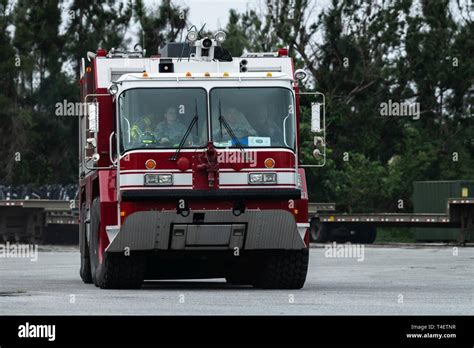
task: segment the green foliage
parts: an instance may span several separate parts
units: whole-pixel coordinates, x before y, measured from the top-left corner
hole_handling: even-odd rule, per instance
[[[306,170],[311,200],[336,202],[341,209],[352,211],[397,211],[397,200],[404,199],[406,211],[411,209],[412,181],[417,180],[474,179],[474,131],[472,114],[474,110],[474,27],[468,7],[455,0],[426,1],[402,0],[383,2],[335,0],[317,16],[314,0],[267,0],[262,10],[248,9],[245,13],[230,12],[226,31],[228,36],[225,46],[236,57],[247,51],[273,51],[283,46],[288,47],[297,68],[305,67],[312,77],[301,88],[306,91],[317,90],[326,95],[327,155],[325,168]],[[167,41],[182,40],[186,28],[189,9],[164,0],[156,8],[147,8],[143,0],[110,0],[97,2],[69,1],[0,0],[0,155],[6,164],[0,167],[1,183],[63,183],[76,181],[77,167],[77,119],[54,116],[55,104],[64,100],[79,101],[78,78],[81,57],[98,48],[124,47],[130,44],[125,39],[132,17],[142,26],[137,42],[144,40],[148,54],[154,54]],[[302,100],[301,148],[300,159],[307,164],[314,164],[312,135],[309,125],[309,97]],[[380,106],[390,100],[420,104],[420,119],[381,116]],[[13,161],[19,151],[22,162]]]
[[[172,4],[171,0],[164,0],[157,9],[147,12],[147,11],[142,0],[136,0],[134,6],[135,16],[142,28],[144,39],[146,49],[148,54],[155,55],[159,52],[159,49],[167,42],[173,42],[177,40],[183,32],[186,27],[186,22],[189,10],[188,8],[181,8]]]
[[[375,243],[414,243],[416,242],[415,238],[414,233],[410,228],[378,228],[377,231],[377,237]]]
[[[416,180],[474,179],[472,111],[474,78],[474,25],[467,15],[470,9],[455,1],[425,1],[397,0],[389,2],[334,1],[317,18],[311,1],[270,1],[263,12],[257,16],[250,10],[240,17],[240,23],[232,13],[233,30],[240,27],[240,33],[246,37],[246,49],[253,49],[251,42],[262,41],[261,35],[272,33],[271,42],[272,49],[279,45],[289,47],[298,66],[304,66],[313,75],[306,87],[326,94],[327,150],[326,167],[306,171],[311,200],[336,202],[339,208],[349,211],[399,211],[396,204],[400,198],[405,202],[405,210],[411,209],[412,182]],[[309,126],[309,100],[302,98],[301,159],[304,164],[314,164],[312,135]],[[415,120],[409,117],[381,117],[380,106],[389,101],[420,103],[420,120]],[[455,18],[451,13],[455,6],[461,15]]]
[[[132,5],[131,0],[119,1],[114,0],[100,1],[91,1],[73,0],[67,11],[66,33],[64,38],[66,43],[65,48],[66,55],[70,58],[76,73],[76,78],[79,78],[79,70],[81,58],[86,57],[87,51],[91,51],[95,52],[98,48],[104,48],[108,50],[112,48],[125,48],[127,42],[124,41],[125,34],[132,16]]]
[[[1,6],[0,63],[0,117],[2,124],[0,128],[0,154],[7,164],[0,169],[1,184],[33,184],[68,183],[77,181],[77,119],[72,117],[56,117],[55,112],[56,103],[79,101],[78,75],[80,58],[85,57],[88,50],[94,50],[103,45],[108,48],[117,47],[124,43],[125,30],[131,17],[132,3],[112,0],[100,3],[75,1],[65,4],[58,0],[41,2],[30,0],[8,1],[2,0]],[[75,72],[72,77],[67,72],[71,66]],[[15,29],[10,32],[7,30],[8,26]],[[59,33],[62,26],[63,34]]]

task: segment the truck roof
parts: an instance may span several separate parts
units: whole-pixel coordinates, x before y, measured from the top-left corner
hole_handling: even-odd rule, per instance
[[[191,78],[197,79],[219,79],[223,78],[234,79],[258,79],[269,78],[283,80],[293,80],[293,71],[291,58],[287,57],[246,57],[234,58],[231,62],[208,61],[197,60],[192,58],[135,58],[109,57],[97,56],[95,59],[96,88],[108,88],[111,83],[119,80],[133,80],[138,81],[143,78],[143,72],[146,71],[149,79],[157,80],[162,79],[168,80],[173,79],[190,78],[186,76],[187,72],[191,74]],[[160,63],[173,65],[172,72],[160,72]],[[209,77],[204,76],[205,73],[210,73]],[[223,76],[226,72],[230,76]]]
[[[209,72],[165,73],[148,73],[148,71],[144,77],[144,73],[127,73],[122,75],[116,82],[151,80],[169,80],[178,81],[183,80],[187,81],[192,80],[201,80],[205,81],[214,80],[220,80],[224,79],[229,80],[250,80],[269,79],[269,78],[281,80],[286,80],[293,81],[292,77],[283,73],[274,73],[270,72],[266,73],[262,72],[258,73],[222,72]]]

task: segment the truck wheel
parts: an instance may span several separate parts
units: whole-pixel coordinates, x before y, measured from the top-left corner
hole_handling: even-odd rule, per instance
[[[97,275],[96,275],[99,286],[103,289],[138,289],[142,287],[144,276],[144,270],[145,266],[144,257],[141,255],[127,255],[120,253],[104,253],[104,261],[97,270]]]
[[[91,284],[93,283],[92,279],[90,258],[89,255],[89,250],[87,242],[86,234],[85,213],[85,206],[81,210],[80,215],[79,238],[80,258],[81,262],[80,271],[80,276],[82,280],[86,284]]]
[[[98,267],[100,262],[99,259],[99,243],[100,221],[100,202],[97,196],[93,201],[91,206],[90,223],[90,230],[89,253],[90,259],[91,277],[94,285],[99,286],[96,276]]]
[[[99,241],[100,224],[101,220],[100,213],[100,202],[98,197],[93,200],[91,211],[91,224],[90,259],[92,280],[95,285],[103,289],[134,289],[141,288],[143,282],[145,261],[142,256],[134,253],[128,256],[121,253],[107,253],[102,250]]]
[[[304,249],[302,250],[286,250],[273,252],[264,259],[257,280],[254,284],[255,287],[266,289],[299,289],[303,287],[306,279],[309,257],[309,249]]]
[[[323,223],[318,220],[314,219],[311,219],[310,224],[310,241],[316,243],[326,243],[328,239],[327,232],[327,226]]]

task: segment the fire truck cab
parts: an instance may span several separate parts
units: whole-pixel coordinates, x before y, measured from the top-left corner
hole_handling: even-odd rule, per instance
[[[102,49],[88,54],[89,66],[83,61],[81,72],[81,98],[88,110],[79,120],[80,244],[82,281],[104,288],[140,288],[144,280],[224,278],[231,284],[246,284],[261,288],[279,288],[298,289],[304,286],[308,264],[308,210],[305,174],[299,163],[299,119],[297,89],[292,60],[284,48],[274,53],[247,54],[238,58],[232,57],[220,45],[222,37],[198,39],[189,33],[187,42],[169,44],[162,49],[160,56],[145,58],[140,46],[134,52],[106,51]]]

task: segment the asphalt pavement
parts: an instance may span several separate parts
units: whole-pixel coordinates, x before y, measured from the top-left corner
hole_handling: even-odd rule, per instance
[[[423,247],[393,247],[371,246],[364,249],[362,254],[338,254],[336,249],[329,249],[319,246],[311,249],[309,270],[305,287],[300,290],[263,290],[242,286],[233,286],[226,284],[224,279],[176,281],[147,281],[141,290],[102,290],[92,285],[83,284],[79,276],[79,253],[75,247],[42,247],[35,262],[25,258],[0,257],[0,315],[474,315],[474,248],[445,246]]]

